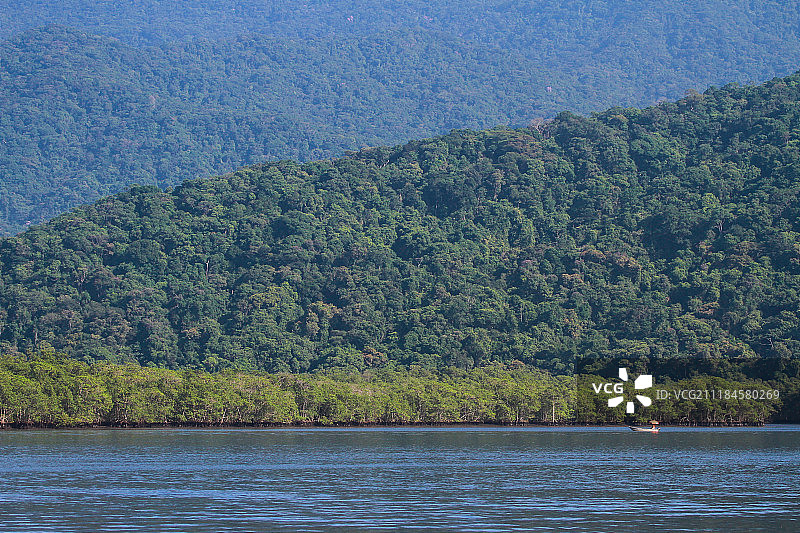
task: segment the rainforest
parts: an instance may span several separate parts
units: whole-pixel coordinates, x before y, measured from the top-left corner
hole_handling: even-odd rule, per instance
[[[395,147],[366,149],[342,158],[304,163],[285,161],[252,166],[224,176],[187,182],[166,191],[139,185],[0,242],[0,342],[7,353],[34,350],[43,342],[78,359],[158,366],[299,372],[345,366],[362,369],[394,361],[433,369],[517,362],[564,374],[575,356],[787,357],[798,351],[800,267],[798,204],[800,74],[754,86],[727,86],[644,109],[616,108],[587,117],[566,113],[532,128],[457,132]]]
[[[691,6],[677,0],[637,2],[597,0],[391,2],[289,2],[237,0],[170,2],[147,0],[108,2],[11,0],[0,11],[0,235],[12,235],[73,208],[134,185],[175,186],[187,179],[217,175],[248,165],[288,158],[303,161],[342,156],[346,150],[395,144],[445,133],[455,128],[485,129],[501,124],[517,128],[552,118],[564,109],[584,114],[614,106],[645,106],[730,82],[753,83],[792,73],[800,62],[800,12],[794,4],[772,0],[710,1]]]
[[[797,531],[800,482],[800,0],[517,0],[183,0],[8,0],[0,3],[0,457],[0,530],[345,531],[388,530]]]

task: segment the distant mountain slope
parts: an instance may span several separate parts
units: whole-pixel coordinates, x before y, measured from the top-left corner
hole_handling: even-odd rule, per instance
[[[153,45],[198,39],[224,39],[241,34],[262,34],[295,38],[363,36],[390,29],[422,27],[486,43],[505,44],[524,48],[534,55],[545,53],[605,53],[616,47],[641,50],[643,56],[631,59],[647,62],[672,56],[677,58],[682,50],[700,63],[714,56],[729,65],[742,65],[752,60],[751,53],[781,55],[798,49],[791,37],[797,36],[800,6],[797,0],[713,0],[691,4],[674,0],[624,2],[609,0],[406,0],[400,2],[378,2],[374,0],[193,0],[181,2],[165,2],[158,0],[120,0],[114,2],[7,0],[0,9],[0,39],[8,39],[37,27],[59,24],[117,38],[134,45]]]
[[[427,31],[392,32],[364,39],[300,41],[262,37],[240,39],[224,43],[202,42],[141,51],[112,40],[54,26],[3,44],[0,50],[0,136],[0,226],[11,232],[29,222],[36,222],[134,183],[170,186],[189,178],[228,171],[250,163],[285,157],[306,160],[341,154],[347,149],[396,142],[464,125],[483,128],[510,121],[525,123],[532,117],[555,113],[541,108],[546,85],[517,53],[500,51],[491,45],[474,45]]]
[[[241,1],[156,2],[149,0],[114,2],[46,2],[14,0],[0,8],[0,35],[12,38],[0,47],[0,234],[8,234],[133,183],[167,185],[277,158],[308,160],[341,155],[346,150],[440,134],[455,128],[484,128],[502,124],[521,126],[567,109],[583,113],[617,105],[648,105],[660,99],[681,97],[686,88],[701,88],[730,81],[755,82],[794,71],[800,63],[800,2],[717,0],[687,7],[685,2],[613,2],[607,1],[483,2],[307,2],[295,4]],[[56,27],[29,29],[53,22],[79,26],[90,33]]]
[[[518,130],[463,131],[394,148],[367,149],[351,157],[308,163],[281,162],[246,168],[226,176],[188,182],[168,192],[141,186],[74,211],[0,243],[0,341],[6,349],[27,349],[45,341],[77,357],[128,360],[171,367],[190,366],[304,370],[321,366],[373,365],[389,359],[429,366],[463,366],[515,359],[560,371],[573,355],[793,355],[800,347],[800,73],[755,87],[728,86],[643,110],[614,108],[589,119],[565,113],[541,127]]]

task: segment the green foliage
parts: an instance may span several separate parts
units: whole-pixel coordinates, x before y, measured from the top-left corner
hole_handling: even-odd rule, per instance
[[[527,125],[567,109],[584,113],[615,105],[644,105],[682,95],[686,89],[731,81],[750,82],[792,72],[800,57],[800,11],[796,2],[768,0],[701,3],[689,9],[677,0],[657,2],[575,1],[507,2],[503,1],[309,2],[298,4],[230,1],[210,2],[37,2],[13,0],[0,11],[0,60],[0,234],[12,234],[79,205],[134,184],[168,186],[276,158],[307,160],[337,156],[348,150],[443,133],[453,128],[488,128],[498,124]],[[632,141],[634,159],[667,170],[681,155],[657,133]],[[426,192],[448,198],[447,176]],[[49,23],[67,24],[71,29],[44,25]]]
[[[47,351],[23,356],[0,355],[0,426],[53,427],[101,425],[125,427],[149,425],[272,425],[299,424],[328,425],[493,423],[509,424],[566,422],[574,415],[574,385],[571,379],[523,367],[509,368],[499,365],[468,371],[451,370],[434,374],[417,368],[369,370],[364,372],[345,371],[311,374],[250,374],[228,371],[213,373],[198,371],[181,371],[104,363],[87,364]]]
[[[762,425],[771,421],[793,422],[798,420],[797,401],[797,392],[800,376],[796,373],[792,376],[777,376],[770,380],[748,379],[743,376],[732,375],[725,377],[703,374],[675,381],[669,378],[663,379],[646,393],[653,401],[652,406],[637,411],[633,414],[625,414],[625,403],[611,409],[607,403],[609,396],[595,393],[590,384],[608,381],[597,375],[576,375],[578,386],[576,405],[576,423],[589,425],[616,424],[646,424],[653,419],[668,425],[724,426],[731,425]]]
[[[662,380],[650,392],[653,397],[661,391],[703,391],[707,394],[674,400],[657,399],[644,414],[625,415],[621,409],[608,409],[603,396],[593,393],[586,383],[604,380],[598,376],[579,375],[577,382],[575,376],[557,376],[518,364],[508,365],[494,364],[468,370],[449,368],[434,373],[418,367],[393,366],[362,371],[339,369],[309,374],[220,372],[176,370],[104,363],[87,364],[55,353],[50,347],[36,354],[0,356],[0,427],[40,427],[186,425],[326,425],[419,424],[641,424],[652,418],[674,425],[751,425],[773,421],[796,422],[800,373],[796,360],[786,364],[767,380],[743,378],[735,367],[723,371],[724,377],[702,373],[676,381]],[[722,391],[779,390],[779,396],[752,400],[745,397],[726,399]]]
[[[43,341],[83,361],[106,360],[162,367],[302,372],[319,368],[348,367],[360,370],[396,362],[432,369],[521,362],[565,374],[574,355],[665,358],[680,355],[711,357],[791,356],[800,352],[800,206],[797,176],[800,171],[800,74],[754,87],[729,86],[643,110],[615,108],[587,119],[564,113],[543,127],[518,130],[463,131],[394,148],[367,149],[346,158],[308,163],[278,162],[244,169],[222,177],[192,181],[164,193],[153,187],[135,187],[0,242],[0,340],[10,352],[36,349]]]

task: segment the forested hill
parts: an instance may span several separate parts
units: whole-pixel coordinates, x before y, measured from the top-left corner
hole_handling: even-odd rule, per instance
[[[142,51],[111,39],[55,26],[33,31],[0,47],[0,105],[4,112],[0,124],[0,220],[8,232],[51,217],[132,184],[171,186],[190,178],[213,175],[276,158],[311,160],[343,154],[347,149],[395,143],[464,126],[486,128],[509,122],[526,123],[533,117],[551,116],[561,109],[564,97],[550,98],[545,87],[554,80],[539,79],[536,69],[516,52],[504,52],[491,45],[477,45],[426,30],[386,32],[366,38],[302,40],[258,36],[217,43],[209,41],[170,45]]]
[[[671,356],[793,355],[800,349],[800,73],[756,87],[728,86],[642,110],[615,108],[589,118],[565,114],[534,129],[463,131],[394,148],[367,149],[346,158],[302,164],[286,161],[247,168],[222,177],[191,181],[166,192],[140,185],[0,242],[0,336],[4,350],[24,350],[46,343],[82,359],[137,360],[142,364],[301,371],[326,366],[374,366],[392,360],[432,367],[481,365],[494,360],[530,362],[559,372],[574,354]]]
[[[109,2],[11,0],[0,8],[0,68],[0,235],[7,235],[132,184],[176,185],[186,179],[224,173],[248,164],[286,158],[305,161],[336,156],[349,149],[398,143],[462,128],[482,129],[502,124],[519,127],[568,109],[582,114],[615,105],[645,105],[729,81],[754,82],[793,72],[800,64],[800,6],[796,0],[714,0],[690,6],[679,0],[624,2],[601,0],[550,0],[533,2],[422,0],[388,3],[371,0],[292,3],[242,0],[163,2],[152,0]]]
[[[546,85],[555,81],[540,79],[534,66],[515,51],[502,51],[493,45],[477,45],[426,30],[391,31],[364,38],[299,40],[265,36],[247,37],[221,42],[204,41],[140,50],[110,38],[91,35],[60,27],[38,29],[0,46],[0,138],[0,235],[8,234],[134,184],[164,187],[277,158],[309,160],[341,155],[348,149],[394,143],[462,127],[487,128],[502,123],[528,123],[532,117],[553,116],[561,107],[568,89],[556,98],[547,97]]]

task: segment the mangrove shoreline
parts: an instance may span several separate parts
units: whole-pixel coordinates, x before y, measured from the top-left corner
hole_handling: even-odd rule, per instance
[[[748,389],[769,387],[781,391],[780,397],[769,401],[747,400],[684,400],[654,403],[653,408],[627,416],[622,408],[608,409],[604,398],[581,388],[575,375],[555,375],[521,364],[496,364],[467,370],[451,368],[434,371],[414,366],[393,365],[363,370],[336,369],[304,374],[274,374],[234,371],[179,370],[104,362],[86,363],[55,352],[51,349],[36,353],[0,355],[0,428],[126,428],[149,427],[182,428],[260,427],[301,428],[328,427],[559,426],[597,426],[643,424],[652,417],[672,426],[754,426],[777,422],[800,422],[800,378],[793,375],[770,381],[701,376],[658,385],[666,389]]]

